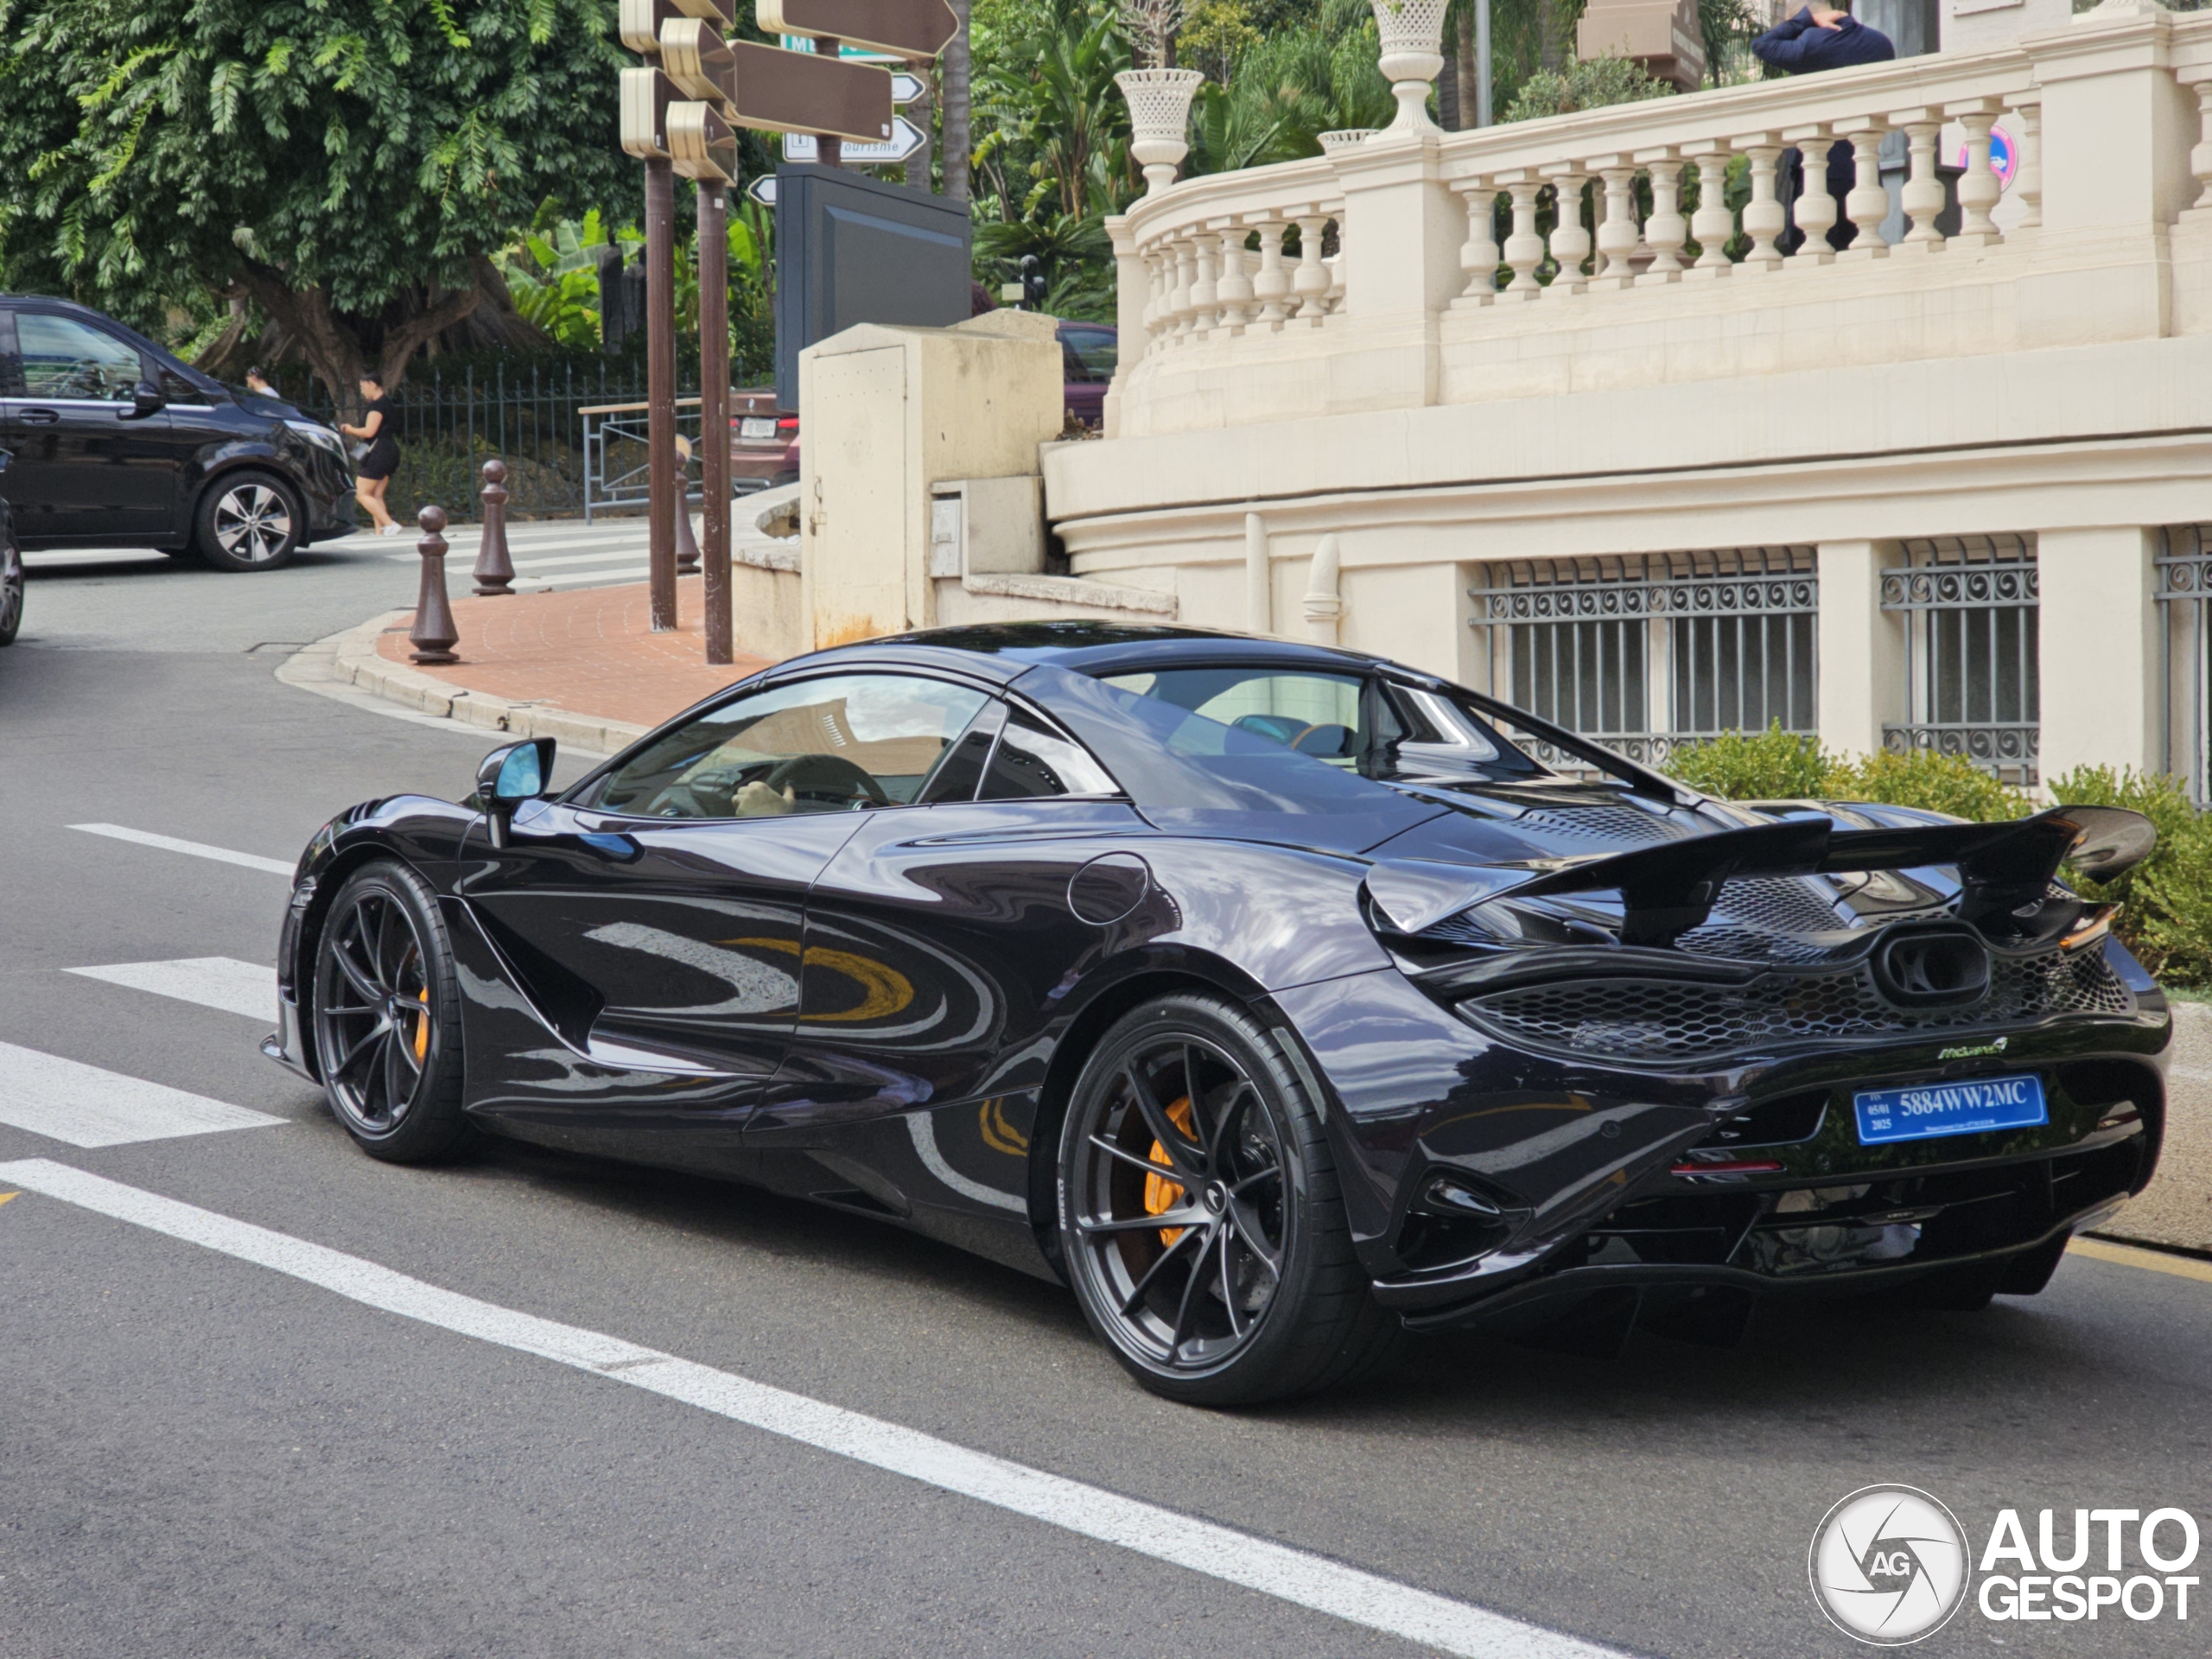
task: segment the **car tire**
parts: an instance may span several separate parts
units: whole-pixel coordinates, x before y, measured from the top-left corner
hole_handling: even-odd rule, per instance
[[[0,542],[0,648],[14,643],[19,632],[24,607],[24,568],[20,551],[12,543]]]
[[[333,1113],[365,1153],[390,1162],[423,1162],[449,1155],[469,1138],[473,1130],[463,1111],[464,1076],[458,974],[435,893],[416,872],[393,861],[377,861],[358,869],[340,887],[316,941],[311,1010],[318,1067]]]
[[[1213,997],[1179,994],[1141,1005],[1116,1023],[1089,1058],[1072,1092],[1059,1139],[1058,1228],[1062,1256],[1088,1321],[1123,1366],[1148,1390],[1185,1403],[1231,1407],[1317,1391],[1355,1379],[1380,1364],[1403,1336],[1401,1321],[1375,1303],[1369,1278],[1357,1262],[1319,1109],[1278,1037],[1243,1008]]]
[[[290,561],[308,528],[305,510],[297,489],[272,473],[242,471],[224,474],[204,492],[195,514],[194,548],[201,559],[215,568],[233,571],[259,571],[278,569]]]

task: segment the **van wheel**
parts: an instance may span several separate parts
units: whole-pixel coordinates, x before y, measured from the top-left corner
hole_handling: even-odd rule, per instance
[[[204,493],[196,517],[195,547],[203,561],[219,569],[237,571],[270,570],[289,563],[297,548],[305,525],[305,514],[293,486],[270,474],[246,472],[226,475]]]

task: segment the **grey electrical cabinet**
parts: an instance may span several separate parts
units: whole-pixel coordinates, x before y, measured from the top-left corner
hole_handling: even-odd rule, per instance
[[[776,177],[776,380],[780,407],[798,410],[798,356],[805,347],[861,323],[938,327],[965,321],[971,314],[970,219],[966,204],[838,168],[801,163],[779,167]]]

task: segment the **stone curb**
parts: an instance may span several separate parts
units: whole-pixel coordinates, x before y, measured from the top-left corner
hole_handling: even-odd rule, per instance
[[[651,728],[646,726],[573,712],[538,702],[515,702],[464,688],[381,657],[378,641],[385,633],[404,629],[413,611],[397,610],[382,614],[334,637],[333,676],[370,694],[433,717],[444,718],[521,739],[550,736],[564,747],[600,753],[613,753],[629,746]]]

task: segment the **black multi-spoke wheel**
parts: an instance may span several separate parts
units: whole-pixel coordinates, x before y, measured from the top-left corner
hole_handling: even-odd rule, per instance
[[[1243,1010],[1206,998],[1175,995],[1136,1009],[1103,1039],[1077,1084],[1061,1135],[1060,1226],[1063,1253],[1088,1318],[1128,1369],[1155,1392],[1199,1403],[1232,1404],[1311,1390],[1340,1380],[1372,1363],[1395,1330],[1395,1321],[1375,1307],[1352,1252],[1319,1114],[1274,1037]]]
[[[270,474],[247,473],[226,476],[207,492],[199,508],[195,542],[201,556],[217,568],[238,571],[270,569],[290,561],[306,523],[296,493],[287,484]]]
[[[24,571],[20,552],[0,530],[0,647],[12,643],[17,636],[23,611]]]
[[[461,1052],[454,971],[433,896],[414,874],[396,864],[378,861],[356,872],[339,892],[323,924],[317,951],[313,1008],[317,1056],[326,1093],[339,1119],[361,1146],[374,1155],[400,1162],[431,1158],[448,1151],[467,1130],[461,1109]]]

